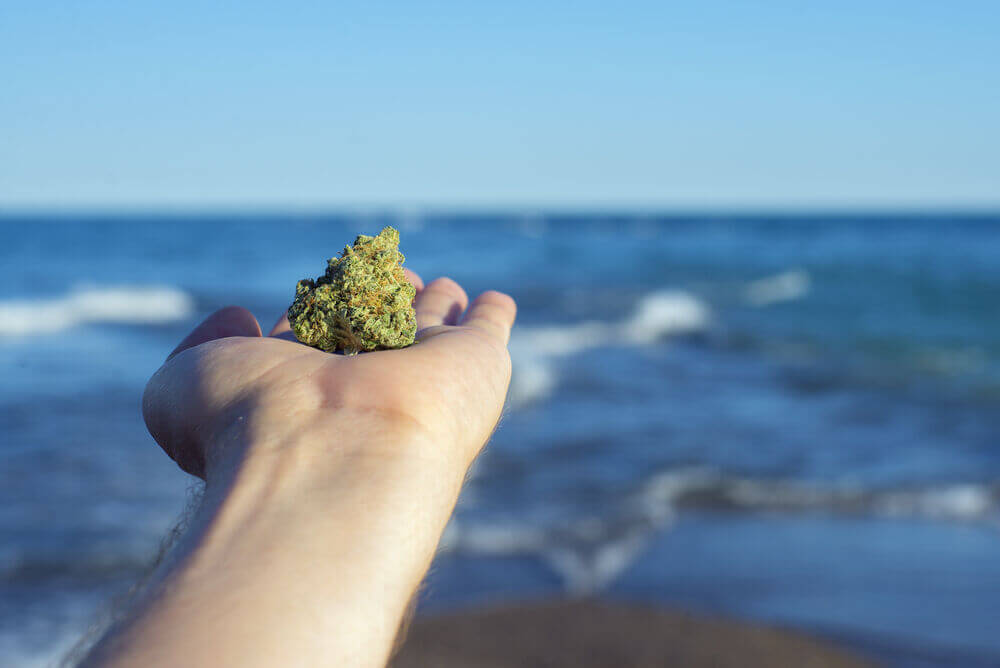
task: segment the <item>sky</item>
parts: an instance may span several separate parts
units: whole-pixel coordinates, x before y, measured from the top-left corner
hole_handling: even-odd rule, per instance
[[[455,2],[173,2],[0,0],[0,209],[437,207],[668,208],[1000,208],[1000,3],[951,1],[727,2]]]

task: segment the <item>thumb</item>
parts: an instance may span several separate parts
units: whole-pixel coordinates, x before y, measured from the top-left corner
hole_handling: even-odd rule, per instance
[[[234,336],[257,337],[262,336],[262,331],[256,319],[250,311],[242,307],[236,306],[227,306],[210,315],[189,334],[182,341],[168,356],[167,360],[188,349],[212,340]]]

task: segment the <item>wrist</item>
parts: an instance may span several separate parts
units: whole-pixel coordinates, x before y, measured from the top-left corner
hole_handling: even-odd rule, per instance
[[[149,593],[157,603],[150,618],[162,621],[198,608],[214,624],[226,624],[231,611],[239,610],[246,629],[256,633],[254,656],[241,656],[241,646],[212,647],[219,630],[211,625],[193,630],[190,636],[163,639],[162,647],[185,646],[260,665],[280,663],[283,648],[324,638],[328,645],[321,653],[335,665],[383,665],[411,596],[430,563],[461,486],[467,467],[453,457],[440,455],[422,431],[404,423],[338,415],[333,422],[304,427],[287,439],[268,438],[230,443],[239,455],[219,459],[209,470],[203,503],[173,556],[156,578],[164,585]],[[241,427],[227,436],[232,439],[248,438],[251,430]],[[290,625],[292,619],[309,621]]]
[[[295,496],[308,490],[315,493],[335,483],[343,484],[342,476],[348,476],[353,483],[373,482],[396,469],[417,470],[432,467],[440,479],[463,477],[472,460],[446,436],[433,433],[405,415],[389,414],[376,410],[336,410],[304,418],[277,411],[272,416],[260,406],[249,411],[229,416],[226,421],[227,426],[214,432],[206,451],[205,479],[207,486],[231,492],[234,486],[256,488],[266,479],[269,491]]]

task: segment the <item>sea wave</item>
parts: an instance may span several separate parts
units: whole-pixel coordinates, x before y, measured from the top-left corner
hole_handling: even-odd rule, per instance
[[[88,631],[87,612],[71,609],[75,606],[70,603],[62,604],[83,621],[76,623],[49,624],[35,619],[27,620],[10,629],[0,630],[0,665],[24,668],[51,668],[55,666],[72,665],[67,658],[84,634]],[[56,628],[47,628],[51,625]]]
[[[585,321],[571,325],[516,329],[510,344],[514,368],[510,394],[512,404],[521,405],[543,398],[549,394],[556,384],[557,376],[552,364],[553,360],[602,346],[614,344],[635,346],[650,345],[671,336],[694,333],[705,329],[711,320],[711,310],[705,303],[689,293],[677,290],[661,290],[646,295],[640,299],[629,316],[618,322]]]
[[[155,557],[155,551],[136,549],[130,545],[111,545],[92,550],[75,550],[65,556],[61,554],[33,554],[13,549],[0,551],[0,584],[7,583],[22,584],[58,580],[64,582],[76,582],[87,584],[124,576],[137,577],[148,570]]]
[[[631,494],[624,495],[605,515],[564,518],[541,523],[524,521],[484,522],[457,516],[447,528],[440,549],[446,553],[499,556],[529,555],[542,560],[561,578],[567,591],[578,595],[598,592],[626,570],[654,534],[668,528],[680,513],[697,511],[793,514],[808,513],[889,519],[921,519],[950,522],[1000,524],[1000,484],[961,482],[878,489],[847,485],[823,485],[799,481],[732,476],[704,467],[670,469],[651,476]]]
[[[651,517],[641,516],[611,519],[607,518],[586,517],[545,527],[514,523],[500,524],[479,523],[455,518],[448,526],[439,547],[441,552],[478,556],[509,556],[528,555],[541,559],[560,577],[567,592],[578,595],[591,594],[608,585],[631,564],[654,531],[670,518],[657,513],[655,522],[650,523]]]
[[[809,293],[811,286],[811,277],[807,272],[801,269],[793,269],[775,275],[769,276],[752,281],[745,286],[744,293],[745,300],[752,305],[760,307],[800,299]]]
[[[181,290],[167,286],[110,286],[98,287],[89,286],[78,288],[63,296],[45,299],[20,299],[0,301],[0,336],[11,337],[62,331],[90,323],[151,324],[165,323],[189,317],[195,310],[194,300]]]
[[[640,496],[645,503],[655,505],[666,504],[672,509],[700,509],[791,513],[802,512],[819,512],[899,518],[904,517],[956,521],[993,521],[1000,518],[1000,484],[962,482],[929,484],[890,488],[870,488],[848,484],[836,485],[777,479],[762,479],[730,476],[704,468],[693,468],[668,471],[655,475],[644,484]]]

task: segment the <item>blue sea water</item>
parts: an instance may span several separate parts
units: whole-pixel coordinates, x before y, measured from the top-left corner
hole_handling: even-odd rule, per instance
[[[511,345],[514,373],[507,411],[491,445],[477,462],[428,581],[421,605],[430,611],[477,603],[570,594],[637,600],[786,625],[839,639],[895,665],[995,665],[1000,659],[1000,216],[916,216],[394,215],[0,218],[0,665],[43,665],[65,652],[105,602],[140,577],[183,508],[191,483],[145,434],[138,407],[143,384],[168,352],[199,319],[227,303],[245,304],[268,327],[288,305],[296,279],[320,273],[325,260],[356,235],[392,223],[400,228],[408,265],[428,279],[449,274],[473,293],[496,287],[513,295],[521,308]]]

